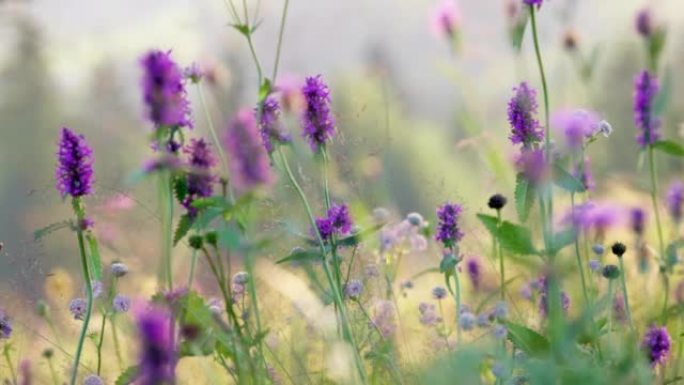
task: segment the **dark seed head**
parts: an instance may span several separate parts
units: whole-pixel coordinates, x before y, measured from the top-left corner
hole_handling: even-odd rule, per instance
[[[617,242],[612,245],[611,249],[613,254],[617,256],[619,258],[621,258],[624,253],[625,253],[627,248],[626,247],[623,243]]]
[[[217,246],[218,240],[218,236],[216,231],[209,231],[205,236],[207,243],[213,246]]]
[[[51,359],[53,357],[54,353],[54,352],[52,349],[48,348],[42,352],[42,356],[47,359]]]
[[[194,235],[189,238],[189,245],[194,249],[198,250],[202,248],[203,244],[203,238],[198,235]]]
[[[506,197],[500,194],[496,194],[492,196],[491,196],[488,201],[488,207],[492,209],[499,210],[500,210],[506,205],[507,201]]]
[[[609,280],[616,279],[620,276],[620,272],[619,268],[615,265],[607,265],[603,267],[602,273],[603,277],[609,279]]]

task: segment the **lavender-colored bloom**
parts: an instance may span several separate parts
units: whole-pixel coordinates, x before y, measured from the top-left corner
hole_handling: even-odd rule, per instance
[[[441,322],[441,318],[437,314],[435,305],[423,302],[419,304],[419,311],[421,315],[419,320],[422,325],[429,326],[433,326],[440,322]]]
[[[666,361],[670,351],[671,344],[671,340],[667,330],[665,327],[661,327],[651,326],[646,333],[642,342],[642,347],[645,351],[648,357],[651,366],[655,366],[658,364],[662,364]]]
[[[506,338],[508,333],[507,329],[504,325],[500,324],[496,324],[493,328],[492,333],[493,334],[495,338],[502,340]]]
[[[605,251],[605,249],[603,245],[599,244],[595,244],[592,246],[592,250],[594,253],[595,254],[599,256],[602,255]]]
[[[278,101],[275,98],[268,96],[262,105],[261,112],[258,107],[255,111],[258,121],[258,125],[264,147],[269,154],[274,152],[275,148],[274,144],[282,144],[291,142],[291,137],[283,131],[283,127],[279,120],[280,108]]]
[[[543,132],[538,121],[536,120],[535,116],[538,106],[536,99],[536,91],[524,82],[514,89],[515,94],[508,104],[508,119],[512,129],[510,139],[513,144],[523,144],[523,147],[530,148],[533,144],[543,140]]]
[[[113,310],[118,313],[122,313],[126,312],[130,309],[131,303],[130,299],[124,295],[118,294],[113,298],[112,304]]]
[[[645,211],[641,208],[635,207],[630,212],[630,223],[632,231],[639,236],[643,235],[644,231],[646,216]]]
[[[462,211],[462,206],[448,202],[437,208],[438,225],[435,239],[443,244],[445,248],[452,249],[456,244],[464,235],[458,224],[458,220]]]
[[[466,270],[467,272],[474,290],[479,290],[481,282],[481,268],[479,260],[476,258],[469,258],[466,263]]]
[[[451,39],[453,38],[458,28],[460,21],[460,13],[457,5],[454,0],[443,0],[440,4],[433,9],[431,15],[431,25],[433,33],[438,37]]]
[[[91,148],[88,145],[84,137],[76,134],[68,128],[62,128],[57,155],[58,157],[58,163],[56,169],[56,187],[63,197],[69,196],[76,198],[90,194],[92,192],[93,176],[93,157]]]
[[[639,145],[643,148],[654,143],[660,138],[660,134],[659,130],[661,123],[660,119],[654,115],[653,109],[655,100],[659,91],[659,84],[657,78],[648,71],[644,70],[636,76],[634,83],[634,121],[636,126],[640,132],[636,138]]]
[[[653,20],[651,10],[648,8],[644,8],[637,13],[635,20],[635,26],[636,30],[642,37],[646,38],[650,38],[653,33]]]
[[[237,273],[232,277],[232,283],[234,284],[241,285],[245,285],[248,283],[249,279],[249,274],[246,272],[242,271]]]
[[[104,385],[104,382],[99,376],[92,374],[84,378],[83,385]]]
[[[432,289],[432,294],[433,298],[437,300],[441,300],[445,298],[447,294],[447,292],[445,288],[441,286],[437,286]]]
[[[523,0],[523,3],[527,5],[541,7],[543,0]]]
[[[344,293],[347,298],[356,299],[360,296],[363,290],[363,284],[360,280],[356,279],[351,279],[344,287]]]
[[[540,295],[539,308],[540,314],[545,317],[548,313],[548,294],[544,292]],[[567,314],[570,304],[570,300],[568,296],[565,292],[561,292],[560,294],[563,313]]]
[[[527,180],[533,183],[539,183],[547,174],[548,169],[545,157],[544,150],[540,148],[536,149],[524,149],[518,156],[515,162],[517,170],[523,174]]]
[[[169,52],[155,50],[147,53],[141,60],[144,72],[142,80],[143,98],[146,105],[148,118],[155,124],[156,128],[165,127],[193,127],[190,118],[190,106],[185,88],[183,73],[179,66],[173,61]]]
[[[593,259],[588,262],[589,267],[592,272],[598,272],[602,269],[602,265],[600,261],[595,259]]]
[[[111,264],[110,270],[112,274],[113,275],[118,278],[120,278],[126,275],[129,271],[127,265],[123,263],[119,262],[115,262]]]
[[[318,232],[322,240],[326,241],[330,240],[333,235],[335,231],[334,227],[331,220],[326,217],[324,218],[317,218],[315,221]]]
[[[684,203],[684,185],[680,182],[675,182],[670,185],[667,196],[667,204],[669,212],[674,221],[678,223],[682,220],[682,216],[683,212],[682,208]]]
[[[575,206],[575,208],[566,214],[563,222],[570,222],[577,228],[584,231],[594,230],[599,243],[604,237],[605,233],[608,229],[624,222],[624,210],[618,206],[612,204],[602,203],[598,203],[591,201]]]
[[[308,141],[312,149],[316,151],[333,137],[335,133],[335,122],[330,109],[331,98],[328,87],[321,78],[321,75],[313,77],[307,77],[302,92],[306,102],[306,107],[302,115],[303,135]]]
[[[169,326],[170,324],[169,314],[160,309],[151,307],[140,311],[137,317],[137,324],[141,346],[140,350],[141,354],[140,358],[139,367],[138,383],[142,385],[157,385],[173,383],[175,375],[175,354],[173,344],[170,338]]]
[[[406,219],[411,226],[422,227],[424,224],[424,219],[421,214],[420,214],[416,212],[412,212],[412,213],[407,214]]]
[[[379,301],[376,305],[372,320],[372,324],[379,330],[383,337],[388,338],[392,336],[396,330],[397,326],[395,320],[395,313],[393,304],[389,301]]]
[[[217,161],[210,148],[210,144],[203,139],[191,139],[190,144],[185,148],[183,152],[188,155],[187,164],[189,168],[187,175],[187,192],[182,205],[187,209],[189,216],[194,217],[197,213],[197,209],[191,205],[197,199],[211,196],[213,192],[213,185],[216,180],[215,176],[211,174],[211,168],[216,165]]]
[[[189,79],[193,84],[199,83],[204,74],[197,63],[193,62],[190,66],[186,67],[183,72],[185,78]]]
[[[470,312],[462,312],[459,316],[459,325],[461,329],[465,331],[469,331],[473,329],[476,324],[477,319],[476,319],[475,315]]]
[[[229,154],[232,180],[236,188],[241,191],[249,190],[261,185],[269,185],[273,180],[273,176],[271,172],[269,158],[262,144],[261,138],[253,112],[245,108],[239,111],[229,125],[224,138],[224,144]]]
[[[562,110],[554,114],[552,118],[552,125],[562,132],[567,147],[572,150],[577,150],[582,148],[586,139],[591,138],[600,131],[600,120],[597,114],[591,111],[578,109],[576,110]]]
[[[328,209],[326,217],[316,219],[316,225],[321,238],[325,241],[329,241],[333,235],[345,235],[350,233],[352,228],[353,223],[347,205],[343,204],[334,204]]]
[[[102,296],[103,292],[103,286],[102,282],[94,280],[92,281],[91,282],[91,287],[93,298],[98,298]],[[83,292],[86,293],[87,289],[84,285]]]
[[[504,319],[507,317],[508,311],[508,307],[506,303],[506,302],[501,301],[497,302],[497,303],[492,311],[492,317],[496,319]]]
[[[8,316],[1,310],[0,311],[0,339],[9,339],[11,335],[13,330],[12,325]]]
[[[83,320],[84,317],[87,310],[88,305],[86,300],[82,298],[76,298],[71,301],[69,305],[69,309],[75,320]]]
[[[477,316],[477,320],[476,322],[478,327],[482,328],[486,328],[490,326],[490,314],[486,313],[482,313]]]

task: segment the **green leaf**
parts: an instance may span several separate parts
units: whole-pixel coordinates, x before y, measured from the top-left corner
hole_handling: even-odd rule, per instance
[[[576,233],[573,228],[570,228],[554,233],[553,241],[551,247],[550,254],[553,255],[557,254],[560,250],[573,243],[574,243],[576,237]]]
[[[660,91],[656,97],[653,106],[653,116],[660,116],[664,114],[670,98],[672,93],[672,88],[673,82],[672,77],[672,73],[668,68],[665,72],[664,78],[662,82],[662,87]]]
[[[680,144],[670,140],[661,140],[652,144],[652,147],[655,149],[663,152],[670,155],[680,157],[684,157],[684,147]]]
[[[527,219],[534,202],[534,189],[521,172],[516,175],[515,198],[516,208],[519,220],[524,223]]]
[[[231,24],[231,26],[239,32],[246,37],[249,37],[251,33],[251,30],[248,25],[242,24]]]
[[[181,216],[174,233],[174,237],[173,242],[174,246],[184,237],[191,228],[193,223],[193,219],[187,214]]]
[[[102,268],[101,257],[97,240],[93,235],[89,233],[86,236],[89,246],[90,251],[89,256],[89,263],[92,269],[93,279],[97,281],[102,281]]]
[[[48,235],[52,234],[52,233],[64,228],[71,226],[71,220],[64,220],[62,221],[53,223],[46,226],[38,229],[33,232],[34,240],[37,241]]]
[[[374,226],[357,232],[347,237],[337,240],[337,246],[344,246],[349,247],[358,245],[358,244],[369,236],[375,233],[382,228],[382,225],[374,225]]]
[[[661,54],[665,45],[666,37],[667,36],[665,28],[660,27],[656,29],[648,41],[649,56],[654,68],[656,68]]]
[[[185,177],[178,176],[173,179],[173,187],[174,195],[179,203],[183,203],[187,195],[188,191],[187,180]]]
[[[181,310],[179,320],[182,330],[186,330],[180,349],[181,356],[205,356],[213,353],[216,345],[216,341],[213,335],[215,325],[213,314],[204,300],[195,291],[190,291],[181,301]],[[191,331],[192,337],[188,338],[188,331]]]
[[[210,197],[200,198],[193,200],[191,206],[199,210],[203,210],[215,207],[215,208],[230,209],[231,207],[230,203],[226,201],[225,197],[217,196]]]
[[[533,244],[530,231],[525,227],[505,221],[498,225],[498,219],[492,216],[483,214],[477,214],[477,216],[487,229],[500,243],[502,247],[508,251],[517,254],[526,255],[539,254]]]
[[[578,193],[586,191],[586,189],[583,183],[571,174],[564,169],[558,164],[553,164],[553,180],[556,185],[570,192]]]
[[[289,255],[278,260],[276,263],[279,264],[287,262],[300,262],[319,261],[323,259],[318,249],[310,249],[294,248]]]
[[[528,22],[529,15],[526,12],[522,13],[518,21],[512,27],[509,33],[511,41],[512,47],[514,48],[515,52],[519,52],[521,48],[524,35]]]
[[[135,381],[138,374],[139,370],[138,366],[131,366],[119,375],[115,382],[115,385],[129,385]]]
[[[443,257],[440,263],[440,265],[439,269],[440,273],[445,274],[448,276],[452,275],[456,266],[458,262],[456,258],[451,254],[448,254]]]
[[[666,259],[665,261],[668,268],[670,269],[677,263],[678,259],[678,250],[684,246],[684,239],[680,239],[671,243],[667,246],[665,254],[666,254]]]
[[[270,80],[267,78],[265,78],[259,88],[259,96],[258,100],[261,102],[265,101],[265,100],[271,92],[272,88],[272,84]]]
[[[508,330],[508,338],[516,347],[524,352],[531,357],[542,357],[549,352],[550,344],[545,337],[533,330],[521,325],[510,322],[506,322],[506,326]]]

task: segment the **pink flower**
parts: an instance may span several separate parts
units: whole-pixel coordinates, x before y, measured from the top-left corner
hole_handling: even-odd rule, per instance
[[[442,3],[433,8],[431,12],[431,28],[436,37],[443,38],[452,39],[459,27],[460,23],[460,12],[458,7],[454,0],[443,0]]]

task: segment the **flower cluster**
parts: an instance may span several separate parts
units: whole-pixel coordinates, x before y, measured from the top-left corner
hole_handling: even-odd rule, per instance
[[[353,223],[347,205],[343,204],[334,204],[328,209],[326,217],[321,217],[316,219],[316,227],[323,241],[329,241],[335,235],[345,235],[350,233],[352,228]]]
[[[667,330],[665,327],[660,327],[652,326],[647,331],[642,342],[642,347],[646,353],[649,361],[652,366],[664,363],[669,355],[671,344],[671,339]]]
[[[185,88],[183,70],[172,60],[171,53],[157,50],[153,50],[144,55],[141,61],[144,72],[142,80],[143,98],[147,108],[147,115],[157,128],[166,127],[193,127],[190,118],[190,106]]]
[[[636,126],[640,131],[636,138],[639,145],[643,148],[655,143],[660,137],[659,129],[661,124],[660,119],[654,115],[654,103],[660,87],[657,78],[648,71],[644,70],[636,76],[634,83],[634,102],[633,106],[634,112],[634,121]]]
[[[536,91],[523,81],[519,86],[514,88],[515,93],[508,104],[508,119],[512,129],[510,139],[513,144],[522,144],[524,148],[530,148],[535,144],[542,141],[544,136],[540,125],[535,116],[538,106],[536,99]]]
[[[312,149],[316,151],[333,137],[335,133],[335,122],[330,107],[331,99],[328,87],[319,75],[314,77],[307,77],[304,85],[302,91],[306,104],[302,117],[303,135],[308,141]]]
[[[431,20],[431,24],[433,32],[436,36],[449,39],[454,38],[460,23],[460,13],[457,4],[452,0],[443,0],[439,5],[432,10]]]
[[[258,107],[255,111],[258,120],[258,124],[264,147],[269,154],[275,151],[275,145],[291,142],[291,137],[283,131],[283,127],[279,120],[280,106],[277,100],[271,96],[266,98],[260,110]]]
[[[461,205],[450,203],[448,202],[437,208],[438,224],[435,239],[443,244],[446,249],[452,249],[464,235],[460,228],[458,221],[462,211]]]
[[[190,143],[183,151],[190,157],[187,162],[189,169],[187,176],[187,192],[182,205],[187,209],[190,216],[196,216],[197,210],[191,205],[195,200],[199,198],[211,196],[213,191],[213,183],[217,180],[215,176],[211,174],[211,169],[217,162],[210,148],[210,145],[203,139],[192,139]]]
[[[230,159],[230,164],[232,181],[236,189],[240,191],[250,190],[260,186],[269,185],[273,180],[270,167],[270,161],[266,152],[262,144],[261,136],[257,127],[255,117],[253,111],[245,108],[237,112],[236,116],[232,119],[224,136],[224,145],[228,152]]]
[[[137,325],[141,346],[138,379],[138,383],[144,385],[156,385],[162,383],[173,383],[175,377],[174,373],[175,355],[173,344],[170,338],[171,334],[169,330],[169,314],[158,308],[151,307],[140,311],[137,317]]]
[[[84,137],[76,134],[68,128],[62,128],[58,149],[58,162],[56,170],[56,179],[57,183],[56,187],[63,197],[69,196],[76,198],[90,194],[92,192],[93,176],[93,159],[92,150],[88,145]]]
[[[1,310],[0,311],[0,339],[6,339],[10,338],[11,335],[13,330],[11,323],[8,316]]]
[[[684,185],[680,182],[673,182],[668,190],[667,199],[667,204],[669,213],[673,220],[678,223],[681,221],[683,212],[682,209],[684,202]]]

